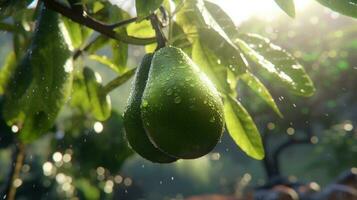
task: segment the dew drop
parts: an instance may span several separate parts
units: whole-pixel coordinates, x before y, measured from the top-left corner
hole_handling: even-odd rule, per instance
[[[174,102],[177,104],[181,102],[181,98],[179,97],[175,97]]]
[[[166,94],[168,95],[172,95],[173,91],[170,87],[168,90],[167,88]]]

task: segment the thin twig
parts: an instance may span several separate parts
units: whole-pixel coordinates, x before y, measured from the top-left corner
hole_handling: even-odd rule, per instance
[[[96,37],[82,48],[77,49],[74,53],[73,55],[73,59],[76,60],[82,53],[86,51],[100,39],[101,39],[101,35],[100,35]]]
[[[119,76],[108,83],[108,84],[104,86],[103,90],[103,94],[108,94],[113,90],[124,83],[128,80],[135,74],[136,68],[134,68],[123,74],[124,75]]]
[[[118,27],[124,26],[134,22],[138,20],[137,19],[139,18],[135,17],[133,18],[132,18],[121,21],[120,22],[109,25],[110,28],[114,29]]]
[[[113,29],[119,25],[108,25],[101,22],[89,16],[84,12],[83,13],[77,12],[76,12],[72,9],[53,0],[43,0],[46,6],[51,9],[76,22],[86,26],[108,37],[124,42],[129,44],[140,45],[145,45],[150,44],[155,42],[155,38],[139,38],[125,35],[121,35],[114,31]],[[127,23],[129,22],[124,22]]]
[[[12,167],[10,170],[8,178],[8,181],[7,181],[2,194],[2,198],[10,200],[14,200],[15,199],[17,187],[14,185],[14,181],[19,178],[21,169],[23,165],[23,163],[25,156],[25,146],[23,143],[19,142],[15,145],[15,150],[12,157],[12,164],[11,162]]]

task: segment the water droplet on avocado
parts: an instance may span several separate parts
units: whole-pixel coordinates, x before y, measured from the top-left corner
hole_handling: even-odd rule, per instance
[[[178,104],[181,102],[181,98],[179,97],[175,97],[174,101],[177,105]]]
[[[170,87],[168,90],[167,88],[166,94],[168,95],[172,95],[173,91]]]
[[[216,122],[215,121],[215,118],[216,117],[212,116],[209,121],[212,123]]]

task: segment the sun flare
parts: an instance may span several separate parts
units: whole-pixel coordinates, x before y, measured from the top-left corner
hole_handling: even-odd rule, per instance
[[[215,0],[214,2],[220,5],[232,18],[236,24],[238,24],[248,19],[253,16],[259,18],[269,21],[283,14],[283,12],[276,3],[272,0],[248,0],[250,1],[244,0]],[[297,14],[304,9],[310,4],[311,0],[299,0],[294,2],[297,10]]]
[[[232,18],[237,25],[244,21],[252,17],[255,17],[263,19],[267,21],[270,21],[279,16],[284,15],[284,13],[274,1],[275,0],[208,0],[215,3],[221,6]],[[109,0],[114,4],[115,4],[124,9],[133,15],[135,15],[135,10],[134,8],[135,4],[135,0]],[[297,15],[308,6],[311,2],[311,0],[299,0],[294,2],[296,7]]]

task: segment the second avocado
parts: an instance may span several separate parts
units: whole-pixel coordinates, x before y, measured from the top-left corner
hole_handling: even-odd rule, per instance
[[[211,151],[217,144],[222,134],[224,126],[223,108],[223,104],[218,92],[212,83],[207,77],[199,68],[181,49],[173,47],[164,47],[154,53],[144,91],[140,100],[141,106],[139,111],[145,135],[149,138],[151,143],[159,150],[172,157],[186,159],[194,159],[205,155]],[[126,128],[127,134],[130,134],[130,129]]]

